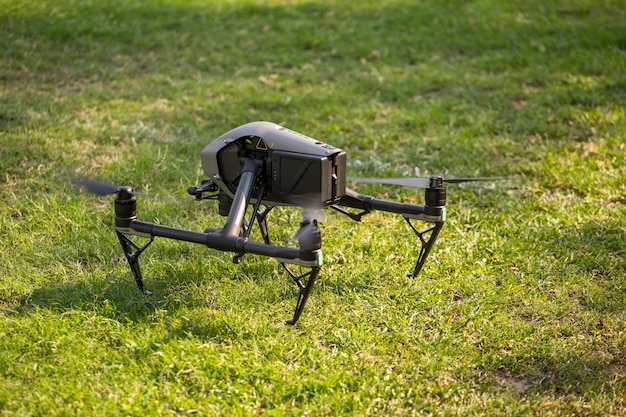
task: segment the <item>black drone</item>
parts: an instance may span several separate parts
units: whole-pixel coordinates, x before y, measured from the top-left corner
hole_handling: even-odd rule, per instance
[[[150,294],[145,288],[139,264],[139,256],[153,241],[156,236],[201,244],[213,249],[234,253],[233,263],[240,263],[245,253],[277,258],[299,289],[294,315],[287,324],[295,324],[300,317],[323,263],[321,232],[314,214],[319,209],[332,208],[358,222],[373,209],[402,215],[418,238],[420,247],[412,276],[416,276],[422,268],[446,219],[446,190],[443,183],[485,180],[481,178],[445,179],[440,177],[383,179],[375,178],[349,178],[355,182],[367,182],[425,188],[425,205],[416,205],[387,201],[358,193],[346,187],[346,153],[340,149],[270,122],[253,122],[238,127],[217,138],[201,151],[201,161],[204,172],[208,177],[198,186],[190,186],[187,192],[198,200],[218,200],[220,215],[226,217],[223,227],[212,227],[200,232],[169,227],[138,220],[136,213],[136,195],[131,187],[114,185],[86,179],[79,181],[90,191],[99,195],[115,194],[115,227],[118,238],[138,286],[143,293]],[[276,206],[291,206],[303,208],[304,215],[296,236],[298,247],[277,246],[271,243],[267,220],[268,213]],[[264,242],[253,241],[250,235],[256,222]],[[149,242],[140,247],[130,236],[149,238]],[[425,230],[418,230],[413,221],[429,223]],[[300,274],[293,272],[292,265],[300,265],[307,272]],[[246,219],[247,206],[252,206],[250,217]]]

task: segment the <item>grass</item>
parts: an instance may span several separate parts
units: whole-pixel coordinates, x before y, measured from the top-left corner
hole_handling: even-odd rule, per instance
[[[48,2],[0,0],[0,405],[1,415],[615,415],[626,414],[626,167],[626,14],[623,2],[586,0],[506,2],[366,1],[71,1]],[[140,218],[199,231],[222,223],[214,205],[193,203],[184,190],[202,180],[198,151],[228,129],[253,120],[270,120],[347,150],[349,175],[507,176],[508,180],[495,188],[449,187],[449,219],[425,269],[417,279],[406,278],[414,260],[415,242],[401,219],[374,212],[359,225],[330,212],[323,226],[326,265],[301,321],[294,328],[283,324],[294,306],[295,290],[274,261],[250,256],[233,266],[230,255],[159,238],[142,258],[146,282],[155,295],[146,297],[137,292],[112,230],[112,202],[82,193],[67,180],[79,173],[163,196],[162,200],[140,201]],[[293,234],[300,213],[279,209],[272,219],[272,232],[282,239]],[[401,201],[422,202],[413,190],[359,185],[358,190]]]

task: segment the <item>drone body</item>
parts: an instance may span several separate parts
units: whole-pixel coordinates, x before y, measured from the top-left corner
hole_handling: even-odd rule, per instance
[[[331,208],[357,221],[370,212],[376,210],[402,215],[416,235],[420,245],[412,276],[419,273],[446,219],[446,191],[441,177],[418,179],[419,185],[425,188],[425,205],[406,204],[378,199],[346,188],[346,153],[335,147],[269,122],[252,122],[236,128],[215,139],[201,151],[202,168],[208,177],[200,186],[190,186],[187,191],[198,200],[218,200],[220,215],[227,218],[222,227],[210,227],[202,232],[174,228],[138,220],[136,212],[137,199],[132,189],[86,180],[81,183],[96,194],[102,195],[115,193],[115,225],[118,238],[140,290],[146,293],[138,260],[142,252],[151,244],[156,236],[202,244],[214,249],[234,253],[233,262],[239,263],[245,254],[253,254],[276,258],[298,286],[298,298],[293,317],[288,323],[294,325],[300,316],[322,266],[321,233],[315,218],[309,214],[314,210]],[[275,206],[291,206],[303,208],[304,216],[297,234],[298,248],[272,245],[266,217]],[[256,222],[264,242],[256,242],[249,235]],[[133,235],[151,239],[147,244],[140,246],[131,239]],[[421,232],[413,224],[414,219],[431,224]],[[298,275],[291,269],[295,264],[308,271]],[[364,182],[385,182],[377,179],[357,179]],[[246,212],[252,207],[246,220]]]
[[[312,207],[325,207],[338,202],[341,197],[345,195],[346,181],[346,153],[335,147],[269,122],[252,122],[236,128],[219,137],[203,149],[200,154],[203,170],[227,197],[233,198],[237,189],[236,181],[241,177],[246,161],[251,159],[262,161],[263,167],[260,175],[266,188],[262,201],[262,205],[291,205],[305,201]],[[253,188],[251,201],[255,202],[259,196],[259,186]]]

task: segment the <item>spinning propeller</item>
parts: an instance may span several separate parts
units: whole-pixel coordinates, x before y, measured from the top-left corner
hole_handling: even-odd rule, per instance
[[[370,183],[386,185],[394,185],[421,188],[428,188],[431,183],[431,179],[429,178],[409,177],[405,178],[379,178],[357,177],[349,177],[348,181],[359,183]],[[446,183],[455,184],[469,182],[479,182],[500,180],[502,178],[494,177],[479,177],[475,178],[442,178],[442,182]]]
[[[81,177],[73,181],[83,187],[89,192],[98,196],[105,196],[123,192],[127,195],[140,197],[155,200],[167,200],[176,201],[173,197],[163,196],[145,193],[135,192],[133,188],[129,186],[120,186],[110,183],[96,180],[85,177]]]
[[[83,177],[76,179],[75,182],[82,186],[87,190],[92,193],[98,196],[105,196],[117,193],[121,191],[125,191],[132,195],[137,195],[149,197],[147,195],[135,193],[130,187],[124,186],[119,186],[109,183],[99,181]]]

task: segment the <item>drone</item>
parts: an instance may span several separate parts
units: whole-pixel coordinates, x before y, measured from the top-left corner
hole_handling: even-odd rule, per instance
[[[217,200],[219,215],[226,218],[222,227],[210,227],[201,232],[176,228],[139,220],[137,216],[137,194],[130,186],[120,186],[85,178],[78,182],[88,190],[100,196],[115,194],[115,231],[138,288],[146,295],[152,294],[145,287],[139,263],[140,256],[157,237],[201,244],[216,250],[233,253],[233,262],[238,265],[246,254],[260,255],[276,259],[297,286],[298,294],[294,313],[288,324],[295,325],[302,313],[324,262],[321,231],[315,214],[324,209],[332,209],[359,223],[368,212],[379,211],[401,215],[417,237],[419,248],[415,265],[410,276],[418,276],[446,220],[446,189],[443,184],[487,180],[487,178],[464,178],[444,179],[438,175],[425,178],[346,178],[346,151],[271,122],[259,121],[245,124],[228,131],[211,142],[200,153],[202,168],[207,177],[197,186],[190,186],[186,191],[198,201]],[[303,217],[292,247],[272,244],[267,219],[270,212],[278,205],[303,208]],[[345,186],[347,181],[418,187],[424,189],[424,205],[418,205],[389,201],[361,194]],[[251,232],[256,223],[263,242],[252,239]],[[136,243],[137,238],[149,238],[148,242],[142,245]],[[428,224],[421,229],[416,226],[416,220]]]

